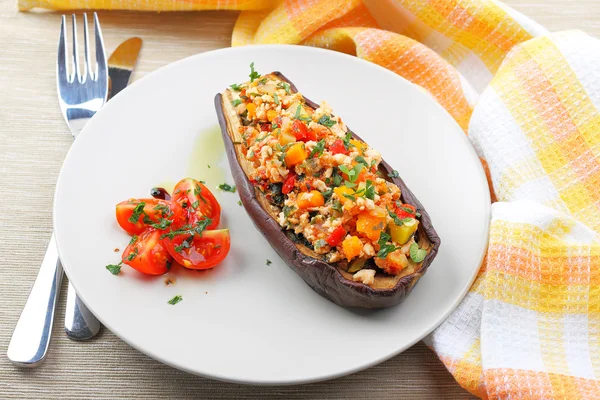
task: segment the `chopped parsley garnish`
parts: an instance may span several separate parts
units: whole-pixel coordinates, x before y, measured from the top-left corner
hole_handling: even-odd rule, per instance
[[[318,121],[318,123],[329,128],[330,128],[338,122],[333,120],[332,120],[329,115],[323,115]]]
[[[338,167],[341,172],[346,174],[347,175],[350,182],[353,183],[356,181],[359,175],[363,168],[363,164],[356,164],[352,169],[348,169],[348,167],[344,165],[339,165]]]
[[[210,170],[211,167],[210,164],[207,164],[207,166]]]
[[[271,129],[275,129],[274,130],[279,128],[279,125],[277,123],[273,122],[271,127],[273,128]],[[280,145],[278,142],[277,145],[278,146],[280,147]]]
[[[130,241],[129,244],[130,245],[132,245],[136,243],[138,239],[138,236],[137,235],[133,235],[133,236]]]
[[[325,139],[321,139],[315,146],[311,152],[309,156],[309,158],[313,158],[314,156],[318,156],[322,154],[324,150],[325,146]]]
[[[139,251],[137,247],[126,257],[127,262],[128,261],[131,261],[137,256]]]
[[[195,201],[191,204],[191,206],[193,209],[197,209],[199,205],[199,201],[197,200]]]
[[[340,175],[336,174],[334,175],[333,176],[333,182],[335,186],[335,187],[339,187],[341,185],[342,181],[342,177]]]
[[[251,62],[250,66],[251,72],[249,75],[249,77],[252,83],[255,79],[256,79],[260,77],[260,75],[259,73],[255,71],[254,66],[254,62]]]
[[[266,264],[267,266],[272,264],[272,262],[268,259],[266,259]]]
[[[231,102],[232,106],[234,106],[234,107],[239,105],[242,104],[242,100],[240,99],[236,99],[232,101]]]
[[[277,105],[281,104],[280,103],[277,93],[274,93],[273,97],[274,99],[274,103]]]
[[[365,197],[369,199],[374,200],[375,195],[376,193],[375,188],[370,180],[368,180],[366,181],[365,192]]]
[[[418,263],[422,262],[427,254],[427,251],[424,249],[420,249],[417,243],[413,243],[410,247],[410,257],[414,262]]]
[[[259,84],[263,85],[266,84],[267,80],[267,78],[265,77],[263,78],[259,81]]]
[[[137,224],[142,214],[143,214],[146,203],[142,202],[140,202],[134,209],[132,214],[129,218],[128,221],[134,224]]]
[[[236,187],[228,184],[227,183],[223,183],[218,186],[218,188],[224,191],[230,192],[233,193],[236,191]]]
[[[355,157],[355,161],[356,161],[362,164],[366,167],[368,167],[370,166],[364,158],[364,157],[360,156]]]
[[[302,104],[299,104],[295,112],[294,118],[298,120],[305,121],[311,121],[311,118],[309,117],[303,117],[302,114],[303,109]]]
[[[343,196],[348,199],[354,201],[356,201],[356,197],[345,193],[344,192]]]
[[[331,197],[333,193],[333,189],[329,188],[331,189],[325,190],[327,191],[322,192],[323,197],[324,195],[325,201],[328,201]]]
[[[391,174],[390,172],[389,175],[390,177],[394,178],[398,178],[400,176],[398,171],[396,170],[392,170]]]
[[[241,200],[238,200],[237,204],[240,206],[242,206],[243,205]]]
[[[343,140],[344,146],[346,149],[347,150],[351,149],[349,148],[353,146],[355,146],[349,141],[353,138],[352,137],[351,131],[348,131],[345,136]]]
[[[286,94],[290,94],[290,85],[288,83],[284,82],[280,82],[279,84],[278,82],[277,88],[281,88],[285,90],[286,92]]]
[[[354,183],[347,181],[345,181],[344,184],[345,187],[351,188],[351,189],[356,187],[357,185]]]
[[[121,262],[118,264],[112,264],[106,265],[106,269],[110,271],[113,275],[118,275],[120,272],[122,263]]]
[[[381,232],[380,237],[378,241],[380,248],[379,252],[377,253],[377,257],[382,258],[386,258],[388,254],[398,249],[400,249],[391,244],[386,243],[391,239],[391,236],[385,232]]]
[[[195,236],[191,235],[182,242],[181,245],[175,246],[175,250],[177,253],[181,253],[183,250],[184,249],[189,248],[191,247],[190,243],[193,239],[194,237]]]
[[[336,200],[332,204],[332,209],[339,212],[343,212],[343,210],[342,206],[340,202]]]
[[[167,205],[161,204],[157,204],[153,209],[161,212],[162,217],[167,217],[171,215],[172,213],[171,209]]]
[[[204,218],[197,222],[196,222],[195,226],[189,225],[185,225],[180,229],[166,233],[161,235],[160,238],[161,239],[167,238],[172,239],[176,236],[185,234],[190,235],[195,235],[202,236],[202,232],[212,223],[212,219],[204,217]]]
[[[230,87],[235,91],[240,91],[242,90],[242,86],[238,84],[234,84],[236,83],[230,85]]]
[[[168,228],[172,223],[172,221],[164,218],[161,218],[158,223],[155,223],[151,221],[147,224],[150,225],[150,226],[160,230],[164,230]]]
[[[181,302],[183,298],[182,297],[181,295],[177,295],[175,296],[167,302],[168,304],[175,305],[180,302]]]
[[[403,205],[399,205],[399,208],[406,212],[410,214],[415,214],[415,210],[410,208]]]

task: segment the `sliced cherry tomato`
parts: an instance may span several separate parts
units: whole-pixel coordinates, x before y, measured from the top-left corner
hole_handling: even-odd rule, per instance
[[[327,238],[326,241],[330,246],[334,247],[341,243],[344,238],[345,237],[347,232],[346,231],[342,226],[340,226],[334,230]]]
[[[397,212],[396,212],[399,218],[415,218],[416,214],[416,207],[412,205],[408,204],[402,204],[397,207]]]
[[[125,231],[132,235],[140,234],[150,227],[161,229],[166,229],[173,224],[177,226],[182,225],[186,223],[187,217],[182,207],[178,204],[172,201],[156,199],[130,199],[116,205],[116,217],[119,224]]]
[[[332,154],[345,154],[345,155],[349,154],[349,152],[344,145],[343,141],[340,139],[336,139],[333,144],[329,146],[329,150],[330,150]]]
[[[316,141],[317,137],[316,133],[308,128],[305,123],[299,120],[294,120],[291,129],[293,134],[296,138],[296,140],[304,142],[311,141]]]
[[[283,194],[287,194],[291,192],[294,188],[296,183],[296,175],[292,173],[290,173],[286,179],[282,187],[282,192]]]
[[[204,231],[201,236],[184,234],[176,235],[173,239],[165,238],[164,242],[168,251],[178,263],[186,268],[200,270],[209,269],[220,263],[228,254],[230,247],[230,237],[228,229]]]
[[[122,262],[145,274],[154,275],[158,275],[166,273],[169,269],[173,260],[164,243],[160,238],[163,232],[150,228],[143,232],[140,236],[134,236],[131,241],[122,254]]]
[[[207,229],[214,229],[219,225],[221,213],[221,207],[212,193],[205,185],[191,178],[185,178],[178,183],[175,187],[172,196],[174,201],[181,205],[187,211],[189,219],[189,224],[193,225],[204,217],[209,217],[212,221]]]

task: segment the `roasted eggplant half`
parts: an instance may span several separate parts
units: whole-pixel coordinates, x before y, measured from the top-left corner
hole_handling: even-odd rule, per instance
[[[402,301],[425,272],[437,253],[440,242],[427,212],[395,171],[371,148],[346,126],[340,117],[334,114],[326,103],[317,104],[304,97],[288,79],[278,72],[260,75],[252,70],[251,81],[233,85],[215,97],[215,105],[232,174],[243,204],[255,225],[279,255],[316,292],[341,306],[365,308],[380,308],[392,306]]]

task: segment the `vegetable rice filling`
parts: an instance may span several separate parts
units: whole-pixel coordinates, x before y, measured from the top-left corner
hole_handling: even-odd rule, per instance
[[[345,261],[355,280],[372,285],[377,270],[365,267],[373,264],[388,275],[397,275],[412,263],[422,263],[427,251],[419,248],[415,240],[420,215],[413,205],[402,203],[400,187],[385,179],[379,169],[381,155],[367,144],[354,138],[340,117],[333,114],[330,106],[325,101],[315,110],[305,104],[302,94],[292,91],[289,84],[272,74],[261,76],[252,67],[251,81],[232,85],[232,104],[241,119],[240,133],[243,140],[239,144],[245,158],[253,163],[254,169],[249,177],[251,182],[264,193],[272,204],[280,208],[278,223],[330,263]],[[392,177],[397,177],[397,171],[392,171]]]

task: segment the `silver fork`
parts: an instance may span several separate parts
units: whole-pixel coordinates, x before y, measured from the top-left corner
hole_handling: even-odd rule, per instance
[[[73,53],[70,61],[67,55],[66,18],[62,15],[57,64],[57,82],[60,107],[64,117],[75,139],[87,122],[105,104],[108,93],[108,70],[100,24],[96,13],[94,13],[96,69],[93,71],[90,55],[87,17],[84,13],[84,67],[82,72],[79,66],[79,61],[76,22],[76,17],[72,14],[73,40]],[[50,340],[54,315],[63,275],[63,270],[59,260],[53,233],[37,277],[32,288],[28,299],[15,328],[7,352],[8,358],[16,365],[27,367],[34,367],[40,364],[45,358]],[[79,305],[85,307],[77,298]]]

